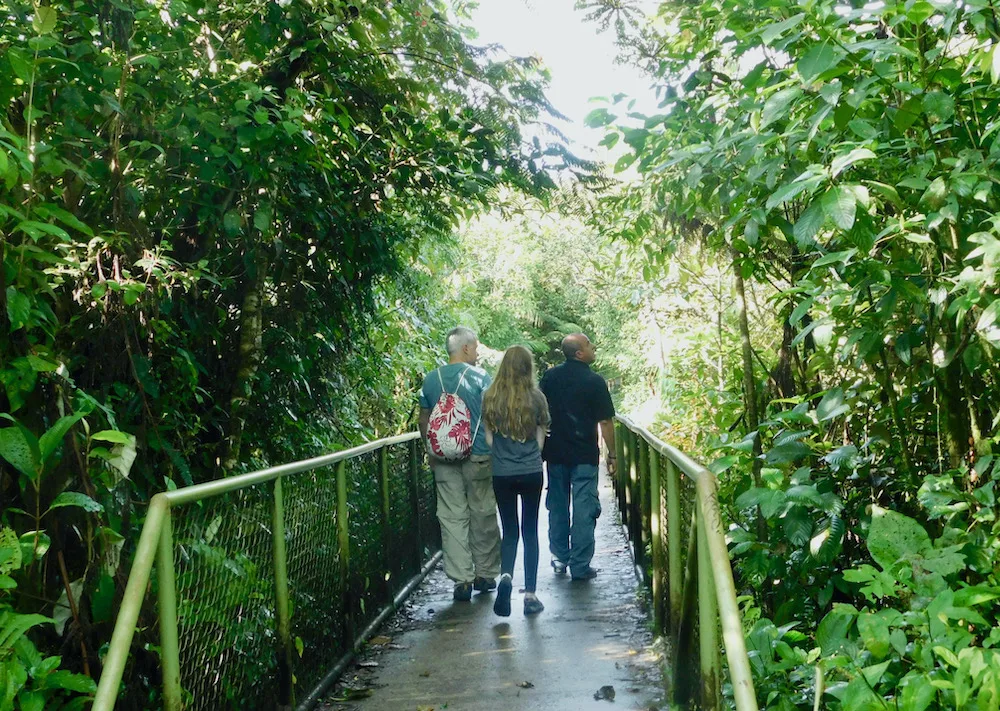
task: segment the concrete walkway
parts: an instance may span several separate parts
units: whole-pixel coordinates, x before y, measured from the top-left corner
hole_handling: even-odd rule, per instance
[[[547,608],[537,617],[525,617],[522,610],[523,550],[518,551],[510,618],[495,617],[492,609],[494,594],[475,594],[471,603],[452,602],[452,584],[438,567],[402,611],[378,635],[319,708],[329,711],[514,711],[518,710],[575,711],[586,709],[657,709],[663,706],[659,655],[652,649],[647,614],[637,595],[638,588],[609,480],[602,471],[600,493],[603,512],[597,526],[597,551],[593,565],[601,570],[599,577],[591,582],[572,582],[568,576],[556,576],[549,565],[544,500],[542,504],[538,595]]]

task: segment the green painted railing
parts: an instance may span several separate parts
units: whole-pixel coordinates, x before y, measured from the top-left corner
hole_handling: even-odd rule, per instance
[[[614,479],[619,506],[638,571],[651,589],[655,630],[671,639],[671,693],[675,704],[687,707],[693,701],[702,709],[713,710],[721,707],[720,622],[735,704],[738,711],[757,711],[757,705],[729,555],[722,526],[715,475],[676,448],[666,444],[624,416],[616,421],[617,474]],[[683,521],[689,515],[691,522],[685,536]],[[698,639],[698,654],[694,648],[695,631]],[[647,543],[651,560],[647,560]]]
[[[433,511],[433,479],[426,473],[419,434],[411,433],[304,461],[157,494],[147,512],[96,695],[93,711],[113,710],[133,654],[158,640],[147,633],[135,640],[137,626],[151,627],[153,604],[147,597],[155,593],[164,710],[309,708],[330,685],[360,643],[392,612],[438,559],[439,533]]]

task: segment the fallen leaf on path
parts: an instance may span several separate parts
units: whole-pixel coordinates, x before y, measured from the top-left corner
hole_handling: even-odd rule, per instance
[[[419,676],[422,677],[426,678],[430,676],[430,672],[428,671],[424,671],[419,673]]]
[[[614,701],[615,697],[615,688],[611,685],[604,685],[599,690],[594,693],[594,700],[603,700]]]
[[[335,696],[331,697],[331,701],[349,701],[362,699],[370,697],[374,691],[370,688],[344,688]]]
[[[384,635],[378,635],[371,638],[368,644],[375,646],[381,646],[388,645],[392,642],[392,638]]]
[[[517,683],[517,686],[523,688],[527,689],[534,688],[535,685],[532,682],[528,681],[522,681]]]

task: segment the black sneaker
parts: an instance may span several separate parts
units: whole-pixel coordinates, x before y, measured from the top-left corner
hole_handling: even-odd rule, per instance
[[[597,577],[599,570],[588,566],[584,570],[579,573],[573,573],[571,577],[572,581],[586,581],[591,580]]]
[[[483,593],[491,591],[496,589],[497,585],[497,580],[493,578],[477,577],[473,580],[473,587],[475,590]]]
[[[454,586],[453,599],[456,601],[470,601],[472,596],[473,584],[468,582],[464,583],[458,583]]]
[[[524,601],[524,615],[530,615],[537,614],[544,610],[544,606],[541,601],[536,598],[538,597],[526,597]]]
[[[551,560],[551,565],[556,575],[564,575],[567,571],[567,564],[560,561],[556,559]]]
[[[494,606],[494,611],[498,616],[507,617],[511,615],[511,604],[512,582],[510,578],[505,576],[501,578],[497,591],[497,595]]]

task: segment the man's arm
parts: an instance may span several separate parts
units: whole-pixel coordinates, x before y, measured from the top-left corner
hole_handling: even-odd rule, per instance
[[[615,441],[614,422],[612,418],[598,422],[605,445],[607,449],[606,460],[607,467],[609,474],[614,475],[617,469]]]
[[[419,414],[418,426],[422,439],[426,439],[429,422],[429,418],[431,410],[421,407]]]

